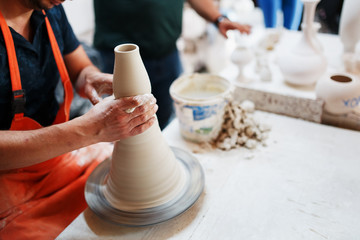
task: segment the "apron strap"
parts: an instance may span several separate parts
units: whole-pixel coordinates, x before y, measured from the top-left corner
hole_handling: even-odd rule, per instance
[[[71,82],[61,53],[56,40],[53,30],[52,30],[50,22],[44,10],[42,10],[42,11],[45,16],[46,27],[47,27],[49,38],[54,56],[60,75],[63,84],[64,90],[64,101],[60,107],[60,109],[54,123],[58,123],[66,121],[68,121],[70,116],[70,110],[71,104],[73,97],[73,91]],[[64,112],[65,116],[63,118],[60,114]]]
[[[0,10],[0,25],[3,35],[6,47],[8,58],[8,62],[10,74],[12,89],[13,94],[12,105],[12,111],[15,119],[19,119],[24,116],[25,104],[26,100],[25,96],[25,92],[22,88],[19,69],[17,60],[16,55],[15,48],[11,32],[7,24],[5,19]]]
[[[18,121],[24,118],[25,104],[26,103],[25,92],[22,88],[20,75],[16,53],[14,43],[11,32],[7,23],[0,10],[0,26],[4,37],[8,59],[11,83],[13,94],[12,104],[13,120]],[[57,115],[55,119],[54,124],[64,122],[69,120],[71,103],[73,98],[73,90],[71,82],[61,53],[56,40],[53,30],[44,10],[42,11],[45,16],[45,21],[51,46],[64,89],[64,101],[61,105]]]

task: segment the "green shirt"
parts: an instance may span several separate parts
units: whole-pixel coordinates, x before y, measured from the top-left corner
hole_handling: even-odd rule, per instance
[[[163,57],[173,51],[176,47],[176,42],[181,33],[182,23],[182,15],[184,0],[94,0],[95,16],[95,21],[96,25],[94,39],[94,45],[97,49],[104,50],[112,50],[118,45],[124,43],[133,43],[138,45],[140,50],[141,56],[148,59],[155,59]]]

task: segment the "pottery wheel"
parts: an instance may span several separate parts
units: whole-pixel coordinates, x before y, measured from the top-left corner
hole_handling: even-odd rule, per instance
[[[161,205],[155,207],[144,209],[139,209],[135,211],[124,211],[112,207],[103,194],[103,188],[105,188],[105,179],[109,172],[111,164],[111,159],[109,158],[98,165],[88,178],[85,188],[85,198],[91,210],[97,214],[101,218],[116,224],[128,226],[146,226],[160,223],[175,217],[186,211],[188,209],[194,204],[201,194],[204,188],[204,173],[200,164],[192,155],[178,148],[172,147],[171,148],[177,160],[180,162],[186,173],[186,182],[182,191],[173,199]]]

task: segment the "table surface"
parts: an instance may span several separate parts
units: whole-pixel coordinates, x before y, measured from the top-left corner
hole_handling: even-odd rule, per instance
[[[147,227],[125,227],[111,224],[99,218],[89,209],[80,214],[58,237],[58,239],[195,239],[262,239],[322,239],[360,239],[360,158],[359,153],[360,131],[348,130],[264,112],[256,111],[255,116],[258,121],[272,126],[265,146],[259,145],[254,149],[239,148],[228,151],[215,150],[199,152],[199,146],[183,140],[180,135],[178,120],[176,119],[163,131],[163,135],[170,146],[175,146],[192,153],[200,162],[205,172],[205,190],[194,206],[181,215],[161,224]]]

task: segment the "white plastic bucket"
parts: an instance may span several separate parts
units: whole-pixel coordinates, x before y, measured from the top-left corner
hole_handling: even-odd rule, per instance
[[[175,80],[170,87],[170,94],[173,100],[177,118],[179,119],[181,135],[188,140],[196,142],[208,142],[217,137],[222,126],[225,107],[231,95],[231,85],[229,81],[219,76],[211,74],[192,74],[182,76]]]

